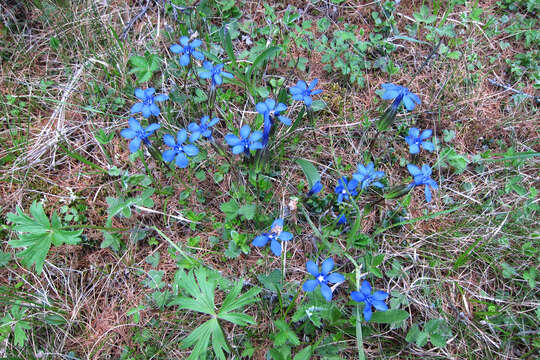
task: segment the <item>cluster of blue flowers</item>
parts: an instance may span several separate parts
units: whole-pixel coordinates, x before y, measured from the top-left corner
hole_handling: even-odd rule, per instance
[[[293,123],[285,114],[289,106],[270,98],[256,104],[255,109],[263,118],[262,130],[253,130],[247,123],[239,129],[238,134],[229,133],[224,136],[225,143],[230,147],[233,154],[251,157],[252,153],[264,149],[268,144],[273,130],[279,122],[288,127]],[[196,143],[202,139],[213,143],[212,128],[220,122],[218,118],[204,115],[199,123],[191,122],[186,129],[180,129],[175,136],[167,133],[163,135],[163,144],[169,148],[162,151],[161,157],[164,162],[173,163],[180,168],[186,168],[189,164],[190,159],[200,153]],[[133,116],[128,120],[129,128],[121,130],[121,136],[130,140],[129,149],[132,154],[140,149],[141,144],[150,147],[154,146],[148,138],[161,128],[157,120],[161,112],[157,103],[168,100],[168,94],[155,94],[155,88],[141,89],[137,88],[134,95],[140,100],[131,107],[131,115],[140,113],[150,124],[144,128]],[[182,36],[177,44],[173,44],[170,48],[171,52],[179,55],[179,66],[192,68],[195,63],[200,67],[197,73],[200,79],[210,79],[210,94],[215,94],[216,88],[223,84],[224,79],[232,79],[234,74],[224,71],[224,64],[212,64],[199,49],[203,41]],[[375,170],[375,164],[372,162],[366,165],[359,163],[356,171],[351,178],[344,176],[339,179],[334,191],[337,197],[336,202],[338,206],[358,196],[370,187],[385,188],[380,180],[385,176],[384,172]],[[332,271],[335,265],[332,258],[327,258],[319,267],[314,261],[308,261],[306,265],[307,272],[314,277],[303,284],[302,289],[307,292],[312,292],[319,288],[323,297],[328,301],[332,300],[333,291],[329,284],[339,284],[345,282],[345,276]],[[283,244],[293,239],[293,234],[284,230],[284,220],[279,218],[274,220],[268,232],[264,232],[253,239],[252,246],[263,247],[269,244],[271,252],[276,256],[283,254]],[[365,321],[371,320],[373,308],[383,312],[389,308],[384,301],[388,298],[388,293],[381,291],[372,292],[370,283],[364,280],[359,291],[351,291],[350,296],[354,301],[365,304],[363,312]],[[407,88],[393,84],[382,84],[384,100],[393,100],[389,112],[393,117],[402,104],[409,111],[414,110],[415,106],[421,103],[419,97]],[[426,164],[420,168],[410,163],[407,167],[414,180],[406,186],[409,190],[418,186],[425,186],[425,198],[429,203],[432,198],[431,189],[437,189],[438,185],[431,177],[431,168]],[[434,144],[428,140],[432,135],[432,129],[422,130],[412,127],[405,138],[410,154],[418,154],[423,149],[430,152],[434,151]],[[321,93],[322,89],[316,89],[319,79],[315,79],[308,84],[301,79],[288,90],[293,100],[302,101],[310,113],[314,96]],[[320,192],[323,187],[320,181],[316,181],[307,194],[308,198]],[[335,220],[339,224],[347,224],[346,212],[342,210]]]
[[[272,127],[274,127],[276,118],[285,125],[290,126],[292,121],[282,114],[287,110],[287,105],[277,102],[273,99],[269,98],[257,104],[255,110],[264,117],[263,131],[253,131],[249,125],[242,126],[239,131],[239,136],[230,133],[225,136],[225,142],[231,147],[233,154],[243,154],[249,157],[252,151],[260,150],[267,146]],[[194,122],[189,124],[187,129],[191,133],[188,138],[187,131],[183,129],[177,132],[176,138],[168,133],[163,136],[163,143],[172,149],[163,151],[162,156],[163,161],[168,162],[175,160],[174,164],[182,169],[189,165],[189,158],[198,155],[199,149],[193,144],[203,138],[213,143],[212,128],[218,123],[220,119],[203,116],[200,120],[200,125]],[[179,54],[179,64],[184,67],[193,65],[193,59],[202,62],[202,67],[198,74],[201,79],[211,79],[211,91],[223,84],[223,78],[233,78],[233,74],[224,71],[224,64],[215,65],[205,59],[204,54],[198,50],[202,44],[202,40],[196,39],[191,40],[186,36],[182,36],[177,44],[171,45],[170,49],[171,53]],[[140,101],[131,106],[131,115],[141,113],[146,120],[153,116],[156,120],[161,113],[157,103],[168,100],[168,95],[164,94],[155,95],[155,88],[142,89],[136,88],[135,95]],[[129,121],[129,128],[121,130],[121,135],[125,138],[131,140],[129,147],[131,153],[138,151],[141,145],[152,146],[149,138],[161,126],[157,122],[149,124],[146,128],[142,127],[138,120],[132,117]],[[318,81],[316,78],[308,87],[304,81],[300,81],[289,89],[293,99],[303,101],[308,108],[312,105],[312,95],[320,94],[322,90],[314,89]],[[192,144],[185,144],[187,139]]]
[[[405,87],[393,84],[382,84],[384,91],[382,98],[386,100],[394,100],[391,106],[396,111],[402,103],[408,111],[412,111],[416,105],[421,103],[420,98]],[[429,166],[424,164],[421,169],[413,164],[408,164],[407,169],[413,177],[413,181],[408,186],[409,189],[419,186],[425,186],[425,198],[427,202],[431,202],[432,196],[430,188],[437,189],[438,185],[431,177],[432,170]],[[409,152],[412,154],[418,154],[422,148],[430,152],[434,151],[434,144],[428,140],[434,132],[430,129],[422,130],[414,127],[409,129],[408,134],[404,139],[409,146]]]

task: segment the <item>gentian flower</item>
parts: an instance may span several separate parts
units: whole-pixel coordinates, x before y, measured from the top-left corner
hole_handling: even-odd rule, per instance
[[[383,177],[385,172],[381,171],[374,171],[374,164],[370,163],[366,166],[359,163],[357,169],[358,169],[357,173],[353,174],[352,177],[361,184],[361,189],[363,190],[371,185],[379,188],[383,188],[384,186],[383,184],[376,180]]]
[[[280,113],[286,110],[287,106],[281,102],[276,105],[276,101],[272,99],[268,98],[263,102],[261,102],[256,105],[256,109],[259,114],[263,115],[264,120],[263,133],[263,147],[268,143],[269,134],[275,118],[276,116],[284,125],[291,125],[291,120],[284,116],[280,115]]]
[[[263,135],[260,131],[255,131],[251,134],[251,129],[249,125],[244,125],[240,130],[240,138],[233,134],[227,134],[225,137],[227,144],[232,147],[233,154],[239,154],[243,151],[248,157],[250,154],[250,150],[262,149],[264,147],[260,141]]]
[[[368,281],[363,281],[361,285],[360,291],[353,291],[350,295],[353,300],[357,302],[361,302],[365,303],[363,311],[364,318],[367,322],[371,319],[372,315],[372,305],[376,309],[383,312],[388,310],[388,307],[384,301],[388,297],[388,293],[381,291],[377,291],[372,294],[372,290],[371,286]]]
[[[346,223],[348,222],[346,216],[345,218],[345,213],[344,215],[343,213],[339,215],[338,218],[337,224],[344,225],[348,224]]]
[[[213,66],[211,62],[206,61],[202,64],[205,70],[199,71],[199,76],[204,79],[211,78],[212,87],[220,86],[223,81],[222,77],[233,78],[234,76],[230,73],[223,71],[224,65],[220,64]]]
[[[143,117],[148,118],[152,115],[157,116],[160,114],[160,110],[155,103],[156,101],[159,102],[167,100],[168,96],[165,94],[154,95],[156,89],[150,88],[143,90],[138,87],[135,91],[135,96],[142,101],[137,103],[132,106],[131,110],[131,114],[142,112]]]
[[[392,104],[392,108],[396,110],[402,102],[408,111],[412,111],[416,105],[421,103],[420,98],[415,94],[409,91],[409,89],[405,87],[389,83],[385,83],[387,84],[382,84],[382,87],[385,91],[382,96],[382,99],[386,100],[390,100],[394,99]]]
[[[129,128],[121,130],[121,136],[128,139],[132,139],[129,145],[130,152],[133,153],[139,149],[142,141],[146,145],[150,145],[150,140],[149,142],[148,137],[154,133],[154,131],[160,128],[160,125],[154,122],[144,129],[141,126],[138,120],[132,117],[128,120],[129,124]]]
[[[348,200],[349,198],[349,194],[352,196],[356,196],[358,193],[356,189],[358,185],[358,181],[352,178],[349,182],[346,177],[342,177],[342,178],[338,180],[338,185],[335,189],[335,193],[338,194],[338,204],[342,202],[344,200],[342,199]]]
[[[307,261],[306,267],[308,272],[316,278],[314,279],[308,280],[303,284],[302,289],[307,292],[314,291],[319,285],[321,288],[321,293],[328,303],[332,300],[332,292],[331,288],[326,284],[331,283],[340,283],[345,281],[344,275],[337,273],[330,273],[334,266],[333,258],[327,258],[322,264],[320,273],[317,264],[312,261]]]
[[[420,133],[419,129],[414,127],[409,129],[408,135],[405,140],[409,146],[409,152],[412,154],[416,154],[420,152],[420,146],[426,150],[431,152],[434,150],[434,146],[432,142],[424,141],[432,135],[432,130],[428,129],[425,130]]]
[[[259,247],[264,247],[270,240],[270,247],[272,251],[276,256],[280,256],[282,251],[282,244],[278,240],[282,242],[291,240],[294,236],[292,234],[283,230],[283,219],[278,218],[273,222],[269,233],[264,233],[258,236],[252,241],[252,245]]]
[[[312,187],[307,194],[307,197],[310,197],[315,194],[319,193],[322,189],[323,186],[322,185],[320,181],[316,181],[313,185]]]
[[[200,125],[195,123],[191,123],[188,125],[188,129],[191,133],[190,138],[190,142],[193,142],[199,139],[201,136],[207,139],[212,139],[212,131],[210,128],[219,122],[219,118],[214,118],[209,122],[209,116],[203,116],[200,120]]]
[[[425,198],[427,202],[431,202],[432,196],[430,186],[434,189],[438,189],[438,185],[430,176],[432,172],[431,168],[425,164],[423,165],[421,170],[416,166],[412,164],[407,165],[408,170],[413,177],[413,182],[407,186],[409,189],[418,186],[425,185]]]
[[[189,39],[187,36],[183,36],[179,40],[180,44],[174,44],[170,46],[170,51],[177,54],[182,54],[180,58],[180,66],[187,66],[190,62],[190,57],[201,61],[204,60],[204,55],[200,51],[196,50],[202,43],[200,39],[195,39],[189,43]]]
[[[169,134],[165,134],[163,138],[164,143],[168,146],[172,148],[164,151],[162,155],[165,162],[170,162],[176,157],[175,165],[181,168],[186,168],[189,162],[188,160],[188,156],[194,156],[198,154],[199,150],[195,145],[189,144],[183,145],[187,138],[187,134],[186,130],[182,129],[177,133],[176,143],[173,136]]]
[[[318,79],[314,79],[310,84],[308,88],[307,84],[303,81],[299,80],[296,85],[290,88],[289,90],[294,100],[303,101],[308,108],[312,105],[312,100],[311,96],[321,93],[323,91],[320,89],[314,89],[318,82]]]

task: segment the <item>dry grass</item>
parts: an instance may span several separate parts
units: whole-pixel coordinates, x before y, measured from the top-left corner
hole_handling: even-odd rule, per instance
[[[166,67],[172,67],[165,27],[177,25],[155,5],[135,24],[125,43],[114,39],[111,28],[118,34],[142,6],[137,2],[85,2],[58,12],[13,5],[10,1],[4,6],[0,43],[2,115],[0,159],[14,156],[0,167],[0,217],[20,206],[26,210],[34,200],[44,201],[47,211],[58,211],[63,204],[85,203],[87,225],[104,226],[108,196],[119,196],[118,180],[66,155],[59,144],[104,168],[114,166],[135,173],[146,173],[141,161],[129,164],[126,142],[118,136],[105,147],[93,135],[98,128],[115,132],[124,127],[132,99],[133,79],[127,73],[128,57],[154,48],[166,58]],[[440,164],[440,152],[425,156],[424,162],[437,165],[433,171],[441,186],[433,202],[426,206],[422,191],[414,191],[407,216],[412,219],[462,204],[462,210],[403,226],[374,237],[378,253],[384,254],[383,273],[391,270],[394,259],[403,266],[400,277],[377,279],[372,286],[405,295],[411,317],[402,328],[377,327],[380,331],[364,340],[368,358],[450,358],[514,359],[535,354],[530,331],[540,304],[538,287],[530,289],[522,278],[504,278],[501,263],[511,264],[519,274],[539,264],[535,257],[522,255],[522,245],[537,238],[538,230],[533,213],[527,214],[521,210],[531,200],[508,189],[509,178],[520,175],[523,188],[538,188],[538,161],[536,156],[518,165],[505,161],[471,163],[461,175]],[[118,358],[126,347],[142,354],[147,345],[160,349],[158,358],[186,358],[189,351],[179,350],[178,342],[202,321],[188,313],[146,308],[137,324],[125,312],[145,302],[150,291],[141,284],[151,267],[144,259],[155,251],[161,255],[158,270],[165,271],[164,280],[170,283],[178,266],[164,243],[152,244],[127,240],[124,253],[99,248],[102,232],[88,229],[83,246],[62,246],[51,250],[41,277],[14,262],[0,270],[1,285],[12,287],[19,283],[20,296],[43,306],[33,308],[37,329],[29,333],[28,349],[0,345],[0,355],[9,354],[23,358],[65,358],[71,350],[80,358],[97,359]],[[423,106],[398,120],[413,127],[432,128],[440,140],[444,130],[456,131],[450,146],[470,160],[482,152],[501,153],[511,146],[516,152],[539,151],[537,109],[529,101],[515,107],[509,93],[488,83],[487,77],[510,83],[505,62],[521,44],[514,40],[512,48],[500,53],[497,43],[506,36],[488,37],[480,25],[465,23],[461,15],[471,9],[456,7],[447,17],[464,41],[458,48],[464,56],[457,62],[438,56],[413,77],[431,50],[427,45],[408,43],[392,55],[405,70],[394,78],[420,95]],[[375,90],[390,79],[380,71],[367,72],[365,88],[351,87],[336,73],[325,72],[319,62],[321,54],[295,48],[290,56],[310,56],[310,75],[296,73],[301,78],[318,78],[328,107],[319,118],[317,129],[307,124],[293,131],[283,128],[278,135],[283,139],[275,150],[284,152],[279,168],[267,177],[272,184],[271,198],[257,209],[268,216],[283,215],[303,176],[293,157],[311,159],[319,168],[326,191],[331,193],[340,173],[351,175],[359,162],[375,157],[392,185],[409,175],[404,167],[396,165],[408,149],[397,134],[378,137],[373,154],[367,151],[374,132],[362,126],[366,118],[373,123],[380,107]],[[281,260],[263,255],[259,248],[231,260],[222,255],[227,245],[212,246],[210,236],[221,236],[221,229],[212,225],[225,219],[218,206],[232,197],[232,184],[242,184],[253,197],[258,194],[234,167],[219,184],[211,179],[214,169],[226,161],[212,152],[198,167],[208,175],[195,186],[207,196],[202,204],[193,193],[184,205],[175,201],[188,186],[155,170],[159,167],[150,159],[147,164],[158,184],[174,187],[171,197],[154,196],[156,212],[140,211],[129,219],[113,219],[114,228],[159,227],[176,243],[186,244],[190,237],[201,236],[200,244],[188,248],[192,255],[230,279],[247,279],[256,284],[256,275],[281,267]],[[296,3],[303,10],[301,20],[316,20],[325,15],[332,19],[332,30],[341,27],[340,16],[366,30],[366,40],[372,26],[371,11],[380,9],[377,3],[361,5],[348,1],[340,5]],[[300,214],[291,214],[296,239],[288,244],[286,267],[287,281],[299,285],[305,278],[305,262],[316,253],[311,229]],[[268,335],[275,331],[270,306],[265,302],[248,309],[259,325],[251,328],[224,327],[230,341],[249,339],[257,349],[254,358],[262,360],[272,344]],[[414,323],[443,317],[454,333],[446,348],[418,347],[405,342],[406,330]],[[233,112],[236,126],[254,122],[253,104],[248,101],[221,104],[222,118]],[[362,225],[365,233],[372,233],[396,206],[395,200],[380,203]],[[181,128],[200,115],[196,107],[186,106],[162,123],[168,129]],[[414,23],[413,13],[422,3],[418,1],[401,1],[396,17],[399,30]],[[207,215],[196,228],[162,214],[185,216],[186,208]],[[249,1],[243,9],[245,18],[264,23],[263,4]],[[174,75],[157,77],[156,87],[167,93],[185,80]],[[61,314],[68,322],[62,326],[45,325],[42,318],[49,313]],[[354,357],[355,338],[346,335],[339,341],[347,345],[346,358]],[[122,99],[125,103],[111,111],[98,100]],[[476,243],[465,265],[455,268],[455,260]],[[244,223],[241,232],[252,234],[262,231],[255,224]],[[480,65],[469,71],[468,56],[475,54]],[[352,272],[351,264],[337,259],[341,272]],[[289,69],[267,69],[268,74],[290,75]],[[58,51],[49,46],[52,35],[61,41]],[[496,13],[494,4],[481,4],[485,13]],[[221,124],[215,136],[219,138],[230,130]],[[523,92],[534,93],[532,83],[524,82]],[[330,240],[343,247],[344,238],[330,236]],[[347,297],[344,286],[336,291],[336,297]],[[276,14],[283,14],[286,6],[276,4]],[[14,235],[4,230],[1,236],[9,241]],[[476,84],[466,80],[471,74],[478,75]],[[494,309],[498,315],[481,315]],[[491,64],[489,56],[501,55]],[[18,28],[6,28],[15,21]]]

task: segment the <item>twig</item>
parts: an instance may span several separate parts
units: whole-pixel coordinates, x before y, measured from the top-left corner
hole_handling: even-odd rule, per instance
[[[149,7],[150,0],[147,0],[146,4],[145,5],[141,10],[135,17],[131,19],[124,29],[120,37],[120,39],[125,40],[129,31],[130,31],[136,21],[138,21],[147,11]]]
[[[532,98],[537,102],[535,103],[540,103],[540,97],[528,94],[521,91],[513,88],[509,85],[504,84],[497,81],[493,79],[488,79],[489,83],[495,86],[504,88],[506,91],[510,91],[515,93],[518,94],[526,96],[524,97]]]

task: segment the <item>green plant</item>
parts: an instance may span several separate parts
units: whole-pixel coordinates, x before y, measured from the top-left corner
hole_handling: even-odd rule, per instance
[[[225,337],[219,321],[227,321],[240,326],[244,326],[255,323],[251,316],[237,311],[252,303],[256,302],[260,289],[253,287],[241,295],[242,282],[236,282],[230,290],[219,308],[215,304],[215,294],[217,283],[221,276],[201,266],[187,272],[181,269],[175,278],[176,285],[184,291],[186,295],[178,295],[167,305],[174,306],[178,305],[180,309],[202,313],[210,316],[211,318],[199,326],[183,339],[181,347],[186,348],[193,347],[192,352],[188,359],[200,359],[205,358],[210,339],[215,356],[220,359],[226,359],[225,352],[230,353],[232,350]]]

